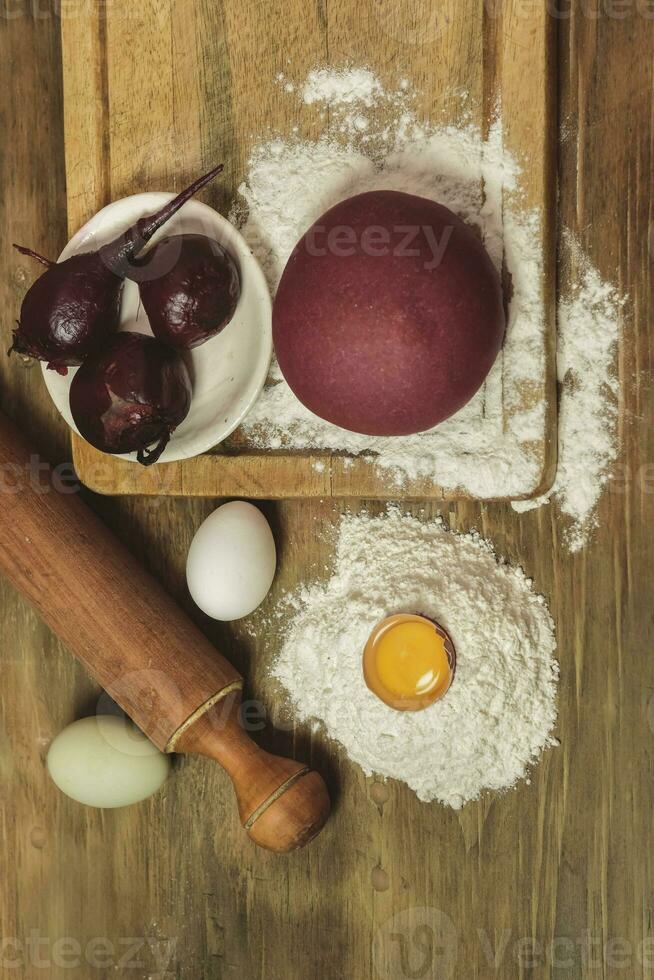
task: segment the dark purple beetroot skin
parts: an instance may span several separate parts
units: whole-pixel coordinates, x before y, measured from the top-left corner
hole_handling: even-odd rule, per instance
[[[234,316],[240,294],[239,274],[235,262],[223,246],[206,236],[197,233],[166,237],[146,253],[140,262],[143,266],[143,275],[138,276],[141,301],[155,336],[163,342],[178,349],[195,348],[220,332]]]
[[[20,318],[10,350],[47,362],[48,366],[65,374],[67,367],[82,364],[89,355],[99,350],[119,324],[120,297],[124,278],[135,258],[158,230],[196,193],[224,168],[220,165],[198,179],[154,214],[141,219],[116,239],[97,250],[76,255],[57,264],[22,246],[15,246],[21,253],[29,255],[46,266],[46,270],[28,291],[22,305]]]
[[[70,405],[72,416],[81,435],[96,448],[105,453],[122,454],[137,452],[139,462],[149,466],[157,460],[165,448],[173,431],[187,416],[191,404],[192,388],[188,371],[179,353],[165,346],[158,339],[131,332],[122,332],[114,335],[99,353],[89,357],[75,374],[70,387]]]
[[[12,351],[48,362],[48,366],[65,374],[67,367],[81,364],[85,358],[100,348],[102,344],[115,330],[118,324],[123,280],[109,271],[98,252],[74,256],[61,263],[54,263],[29,289],[22,304],[20,325],[14,333]]]
[[[500,276],[483,246],[470,228],[448,209],[432,201],[400,192],[376,191],[355,196],[332,208],[314,224],[296,246],[284,271],[274,304],[273,325],[276,354],[284,377],[300,401],[315,414],[343,428],[368,435],[406,435],[430,429],[460,409],[480,388],[502,345],[506,325]]]

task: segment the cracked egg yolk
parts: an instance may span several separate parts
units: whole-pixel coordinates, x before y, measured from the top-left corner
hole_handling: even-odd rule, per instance
[[[363,664],[365,681],[370,690],[389,706],[401,711],[416,711],[426,708],[444,695],[449,688],[453,678],[455,662],[454,648],[448,635],[440,626],[429,619],[418,615],[400,614],[384,620],[373,630],[365,647]]]

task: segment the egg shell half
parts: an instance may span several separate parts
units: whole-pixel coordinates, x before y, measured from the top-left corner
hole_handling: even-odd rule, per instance
[[[188,554],[186,570],[188,588],[194,601],[202,611],[216,620],[231,621],[245,617],[256,609],[265,598],[272,584],[276,568],[276,549],[272,532],[264,515],[253,505],[243,501],[234,501],[221,506],[206,519],[195,534]]]

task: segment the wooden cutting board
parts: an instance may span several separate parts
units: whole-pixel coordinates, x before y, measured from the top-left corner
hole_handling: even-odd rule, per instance
[[[555,86],[553,20],[547,17],[545,0],[421,0],[406,5],[392,0],[346,0],[330,18],[329,0],[266,0],[265,19],[260,0],[224,0],[216,5],[187,0],[115,0],[110,4],[91,5],[83,17],[62,18],[68,219],[71,235],[102,206],[125,195],[148,190],[177,190],[219,160],[225,160],[225,177],[202,197],[225,214],[245,174],[251,148],[270,131],[289,134],[297,123],[297,105],[276,81],[279,72],[300,81],[317,64],[367,63],[389,86],[405,75],[415,87],[417,115],[435,122],[456,123],[461,118],[461,91],[467,92],[466,113],[485,130],[500,94],[505,145],[525,164],[521,180],[524,207],[541,209],[542,290],[545,315],[546,366],[541,379],[525,395],[532,402],[544,400],[547,407],[542,432],[529,444],[541,474],[537,485],[525,486],[517,496],[534,496],[552,483],[556,459],[554,276]],[[427,498],[454,496],[428,480],[415,480],[400,490],[367,456],[350,458],[327,452],[255,451],[239,433],[212,453],[194,459],[147,468],[99,453],[75,435],[72,454],[80,480],[96,491],[109,494],[160,494],[197,496]],[[316,113],[302,135],[315,139],[329,122]],[[273,36],[266,26],[276,23]]]

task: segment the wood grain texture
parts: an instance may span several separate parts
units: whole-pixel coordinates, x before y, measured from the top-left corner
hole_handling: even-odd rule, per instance
[[[261,627],[282,591],[326,572],[333,526],[345,504],[323,498],[263,505],[280,545],[280,568],[273,595],[249,626],[220,627],[190,610],[204,630],[247,677],[247,699],[261,699],[279,730],[260,733],[267,749],[288,751],[327,774],[336,806],[330,825],[306,851],[281,859],[243,843],[227,780],[210,761],[181,762],[164,792],[138,806],[109,814],[83,809],[54,790],[42,767],[47,744],[63,725],[95,709],[101,694],[25,603],[4,582],[0,586],[2,844],[1,935],[27,944],[31,930],[46,941],[37,954],[51,959],[49,969],[31,967],[28,947],[2,947],[2,956],[18,957],[18,969],[1,964],[7,976],[98,979],[120,976],[118,957],[133,964],[124,977],[186,980],[352,978],[441,980],[449,975],[458,980],[612,980],[623,977],[647,980],[654,975],[651,955],[653,891],[654,663],[649,653],[654,623],[649,593],[654,556],[651,225],[654,124],[652,117],[654,24],[641,4],[622,4],[623,15],[609,16],[604,0],[562,3],[559,25],[559,224],[576,233],[600,271],[630,294],[620,355],[622,452],[613,480],[601,501],[598,529],[586,551],[572,558],[562,543],[565,522],[552,507],[519,516],[503,504],[449,503],[424,507],[462,529],[477,527],[507,557],[522,564],[550,603],[556,622],[561,673],[558,733],[562,745],[548,754],[527,785],[455,812],[419,803],[406,787],[368,780],[332,746],[281,716],[267,669],[279,642],[278,630]],[[13,134],[0,157],[2,187],[4,340],[31,269],[8,251],[7,242],[17,237],[52,255],[66,240],[57,53],[57,21],[26,18],[0,22],[0,57],[11,68],[10,83],[0,91],[1,132]],[[96,499],[96,508],[170,591],[187,605],[183,559],[194,530],[217,503],[214,499]],[[0,363],[3,407],[27,423],[56,462],[66,458],[65,433],[45,399],[38,371]],[[218,134],[231,134],[229,74],[223,56],[225,26],[237,7],[207,1],[209,40],[217,54],[205,63],[197,83],[212,93],[200,130],[205,163]],[[358,20],[334,2],[305,7],[307,21],[337,20],[343,28],[338,57],[371,58],[360,38]],[[283,16],[261,37],[246,16],[241,27],[262,50],[269,44],[281,72],[291,38]],[[59,965],[55,941],[70,936],[82,949],[80,965]],[[403,41],[410,56],[413,18],[433,5],[407,0]],[[92,966],[84,958],[96,936],[113,945]],[[464,77],[435,59],[422,72]],[[575,273],[565,261],[558,268],[562,289]],[[457,33],[469,61],[480,55]],[[534,965],[529,967],[529,939],[536,943]],[[145,937],[138,952],[129,937]]]
[[[319,62],[371,61],[382,79],[395,86],[402,71],[417,85],[417,115],[448,124],[465,117],[486,133],[501,91],[505,144],[522,164],[521,194],[506,192],[505,206],[540,209],[544,218],[539,243],[543,261],[542,289],[546,353],[544,377],[520,390],[515,406],[505,408],[506,416],[544,401],[547,407],[542,434],[529,445],[541,476],[517,496],[532,496],[550,487],[555,469],[554,241],[552,220],[554,199],[555,51],[553,25],[546,15],[546,4],[509,0],[490,6],[476,0],[451,0],[421,12],[382,0],[346,0],[310,7],[303,3],[226,0],[217,6],[188,0],[147,0],[136,8],[127,0],[96,6],[94,15],[62,20],[69,231],[73,233],[108,201],[142,190],[179,187],[222,158],[226,165],[224,179],[206,195],[213,205],[226,210],[246,172],[248,154],[261,135],[271,131],[289,135],[299,122],[305,136],[314,138],[330,126],[329,113],[298,120],[297,108],[276,80],[280,71],[300,80]],[[74,435],[73,452],[77,471],[85,485],[104,494],[243,495],[257,499],[324,496],[393,499],[399,492],[393,477],[374,466],[374,457],[348,457],[323,451],[317,476],[314,454],[294,451],[254,452],[246,436],[238,432],[210,455],[149,469],[105,456]],[[466,496],[459,488],[445,492],[431,479],[414,479],[402,491],[403,500]]]
[[[240,680],[239,672],[220,655],[159,585],[76,493],[57,490],[52,471],[42,468],[40,489],[32,486],[29,476],[32,450],[12,422],[0,415],[0,464],[3,474],[4,503],[0,520],[0,571],[30,600],[47,624],[61,638],[107,692],[162,751],[193,714],[210,699]]]
[[[240,716],[242,678],[109,529],[77,495],[56,486],[54,470],[41,466],[39,488],[29,479],[33,450],[8,417],[0,415],[0,467],[3,474],[4,505],[0,514],[0,571],[33,605],[42,618],[103,688],[161,751],[198,752],[220,763],[233,781],[241,820],[252,839],[271,850],[286,852],[311,840],[324,824],[330,804],[322,779],[298,762],[268,754],[253,742]]]

